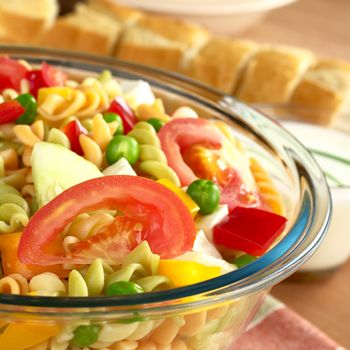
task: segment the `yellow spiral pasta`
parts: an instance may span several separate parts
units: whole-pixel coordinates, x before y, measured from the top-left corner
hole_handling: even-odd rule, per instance
[[[155,118],[160,120],[164,122],[167,122],[171,120],[171,117],[166,114],[165,109],[163,103],[161,99],[157,98],[153,104],[152,105],[146,104],[140,104],[136,109],[135,113],[138,120],[142,121],[146,121],[152,118]]]
[[[87,86],[81,85],[75,88],[65,87],[44,88],[39,90],[38,101],[38,114],[46,120],[54,122],[61,121],[68,117],[75,116],[79,118],[84,118],[89,117],[101,111],[106,110],[109,105],[110,101],[108,96],[101,86],[96,85],[92,86]]]
[[[17,231],[22,229],[29,221],[29,206],[25,199],[21,195],[18,190],[11,186],[0,182],[0,233],[9,233]]]
[[[93,87],[98,89],[102,89],[107,95],[110,100],[112,100],[116,97],[122,94],[122,91],[120,85],[116,79],[114,79],[110,71],[106,70],[105,70],[96,78],[93,77],[85,78],[81,84],[81,86],[86,87]]]
[[[29,287],[28,283],[26,279],[26,278],[19,274],[15,273],[7,275],[7,276],[0,279],[0,293],[23,295],[28,293]]]
[[[156,179],[165,178],[169,180],[179,187],[181,186],[180,180],[175,172],[167,164],[167,160],[165,155],[161,148],[160,142],[156,132],[152,126],[148,122],[141,121],[134,126],[133,130],[128,133],[128,135],[136,139],[140,146],[140,153],[138,167],[141,173],[149,175]]]
[[[285,215],[285,207],[280,193],[275,186],[271,178],[267,172],[260,164],[255,158],[250,158],[250,168],[262,198],[265,203],[271,208],[274,213],[281,215]]]

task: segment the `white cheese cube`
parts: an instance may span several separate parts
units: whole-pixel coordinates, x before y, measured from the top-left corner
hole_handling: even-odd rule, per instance
[[[155,101],[155,97],[149,83],[141,80],[135,81],[125,81],[121,82],[121,86],[125,100],[132,109],[136,109],[139,105],[143,104],[152,105]]]
[[[198,230],[203,230],[209,242],[213,242],[213,232],[212,230],[214,226],[218,224],[229,215],[228,207],[225,203],[224,205],[219,205],[218,209],[213,213],[209,215],[198,215],[195,221],[196,226]]]
[[[136,173],[129,163],[125,158],[121,158],[121,159],[104,170],[103,169],[103,173],[105,176],[116,175],[127,175],[134,176],[138,175]]]

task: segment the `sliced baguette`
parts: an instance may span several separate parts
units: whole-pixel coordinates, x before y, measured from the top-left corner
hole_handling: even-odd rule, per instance
[[[350,73],[350,62],[348,61],[336,59],[324,58],[319,58],[315,63],[314,68],[317,69],[326,69],[337,70]]]
[[[170,40],[153,32],[146,29],[134,26],[130,28],[125,32],[119,45],[118,53],[117,54],[118,58],[155,67],[166,69],[172,71],[179,71],[186,51],[186,47],[184,44]]]
[[[140,18],[135,25],[126,30],[121,41],[116,54],[119,58],[178,72],[183,72],[185,68],[192,58],[209,39],[210,35],[208,31],[198,25],[192,24],[175,19],[151,15],[145,15]]]
[[[350,114],[350,71],[343,71],[337,68],[333,69],[328,65],[322,64],[310,69],[304,76],[296,88],[291,98],[290,104],[297,107],[298,113],[303,119],[311,122],[326,125],[331,124],[335,119],[338,113],[345,112]]]
[[[234,40],[224,37],[214,37],[204,46],[194,58],[188,68],[187,74],[193,78],[201,81],[211,86],[219,89],[230,94],[233,91],[239,79],[240,74],[250,58],[258,49],[258,44],[250,41],[240,40]]]
[[[110,17],[94,10],[83,4],[78,4],[74,13],[68,15],[60,18],[56,22],[53,28],[45,33],[40,39],[40,45],[76,51],[81,51],[101,55],[110,55],[114,50],[116,43],[119,38],[121,31],[121,25]]]
[[[18,43],[30,43],[35,42],[42,33],[52,27],[59,11],[59,8],[57,0],[0,0],[0,26],[5,33],[8,33],[4,36],[8,36]]]
[[[313,62],[313,55],[310,51],[288,47],[280,46],[270,47],[263,48],[250,60],[241,83],[236,91],[237,97],[248,103],[287,103],[293,91],[300,80],[303,74]]]
[[[119,22],[123,27],[127,27],[135,23],[139,19],[143,16],[142,12],[133,8],[118,4],[113,0],[89,0],[87,5],[96,11],[101,13],[114,19]]]

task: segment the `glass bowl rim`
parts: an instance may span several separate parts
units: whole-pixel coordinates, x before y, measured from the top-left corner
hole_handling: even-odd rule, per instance
[[[67,68],[75,68],[87,71],[96,69],[100,63],[107,69],[114,71],[132,70],[131,75],[136,76],[140,79],[146,74],[149,82],[157,82],[162,86],[178,93],[182,85],[208,95],[217,97],[217,101],[209,101],[208,97],[196,97],[191,90],[180,94],[197,102],[199,101],[219,110],[224,114],[234,119],[234,115],[240,115],[235,107],[253,115],[257,120],[268,122],[284,134],[288,141],[295,145],[299,145],[310,162],[319,179],[318,189],[311,178],[307,178],[311,189],[311,196],[304,196],[302,206],[303,210],[299,211],[298,219],[289,230],[286,239],[294,232],[294,240],[289,239],[284,244],[297,245],[295,249],[299,247],[302,242],[298,242],[301,232],[300,225],[304,225],[302,231],[307,239],[311,231],[313,235],[312,243],[302,249],[292,260],[288,262],[290,252],[286,251],[279,259],[278,264],[276,258],[271,262],[267,256],[278,246],[283,246],[282,242],[256,261],[244,267],[213,279],[192,285],[165,291],[140,294],[135,296],[111,297],[64,297],[28,296],[0,294],[0,310],[15,306],[27,306],[45,308],[65,309],[96,308],[147,305],[158,310],[182,308],[201,304],[217,302],[219,294],[220,302],[244,295],[258,292],[269,288],[292,274],[318,247],[329,225],[331,209],[330,193],[322,173],[317,164],[310,155],[290,133],[271,119],[256,110],[217,90],[178,74],[106,57],[56,50],[37,48],[26,46],[14,46],[0,45],[0,55],[9,55],[14,58],[31,59],[38,62],[45,61],[54,64],[60,64]],[[316,212],[315,196],[321,193],[329,199],[321,213]],[[225,110],[218,104],[225,100],[229,102],[231,111]],[[269,269],[274,272],[267,277],[263,274]],[[318,214],[318,228],[316,233],[315,218]],[[177,84],[167,86],[169,80]],[[256,271],[258,262],[262,267]],[[199,300],[193,300],[193,296],[197,296]],[[218,294],[210,294],[218,290]],[[234,286],[234,292],[229,290]],[[243,274],[244,278],[237,278]],[[160,76],[161,83],[158,82]]]

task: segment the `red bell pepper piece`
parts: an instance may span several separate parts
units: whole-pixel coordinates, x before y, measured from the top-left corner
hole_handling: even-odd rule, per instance
[[[1,103],[0,106],[0,125],[13,122],[17,119],[23,114],[25,113],[25,109],[24,108],[18,101],[14,100],[13,101],[9,101]]]
[[[67,124],[63,127],[63,131],[66,135],[70,141],[71,146],[71,150],[78,154],[79,155],[83,155],[83,151],[80,144],[79,139],[80,134],[85,134],[89,133],[87,131],[78,120],[73,120]]]
[[[27,70],[22,64],[15,60],[11,60],[8,56],[0,56],[0,92],[7,88],[15,89],[16,91],[20,91],[20,86],[21,80],[26,78]]]
[[[68,76],[63,72],[48,64],[44,62],[41,67],[41,69],[37,70],[28,71],[26,77],[29,82],[30,86],[30,92],[33,96],[37,97],[37,93],[40,88],[55,86],[63,86]]]
[[[137,120],[133,112],[122,97],[118,95],[112,102],[108,110],[108,112],[112,112],[117,114],[121,117],[123,124],[125,134],[132,130],[134,126],[137,122]]]
[[[241,251],[255,256],[259,256],[263,255],[274,241],[282,232],[287,221],[285,217],[269,212],[260,209],[252,208],[236,207],[231,213],[227,220],[215,226],[213,232],[214,243],[218,245],[222,245],[227,248]]]

